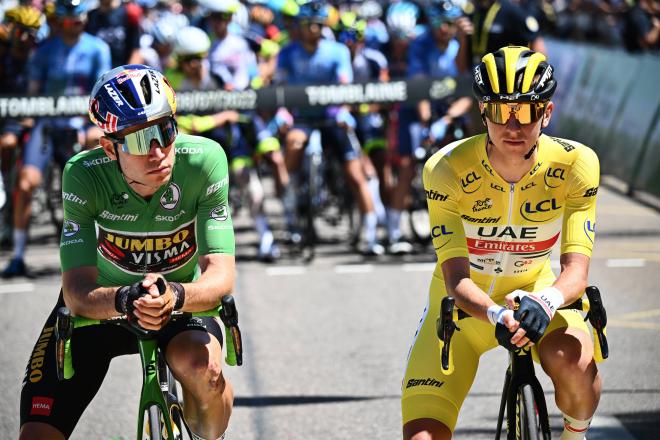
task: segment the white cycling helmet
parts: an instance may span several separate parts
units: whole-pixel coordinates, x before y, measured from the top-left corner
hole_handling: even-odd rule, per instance
[[[226,13],[234,13],[238,10],[240,3],[236,0],[198,0],[197,2],[200,6],[206,10],[211,13],[215,12]]]
[[[406,38],[414,35],[417,23],[420,13],[419,7],[415,4],[409,1],[403,0],[390,5],[386,15],[386,23],[390,33],[400,38]]]
[[[193,26],[188,26],[178,31],[174,44],[174,53],[178,56],[185,56],[203,54],[207,53],[210,49],[211,43],[209,36],[202,30]]]
[[[178,29],[175,23],[172,19],[168,17],[164,17],[155,22],[151,28],[150,33],[154,40],[158,43],[162,45],[172,45],[176,39],[177,29]]]
[[[381,18],[383,11],[381,4],[375,0],[365,0],[362,4],[358,9],[358,14],[361,18],[369,20],[370,19]]]

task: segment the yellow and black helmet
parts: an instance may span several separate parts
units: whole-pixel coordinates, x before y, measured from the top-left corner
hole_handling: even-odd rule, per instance
[[[473,68],[474,79],[473,86],[473,91],[477,99],[482,102],[542,102],[550,100],[556,88],[557,84],[553,76],[553,67],[546,61],[546,57],[542,53],[533,51],[526,47],[516,46],[506,46],[492,53],[487,54],[482,58],[482,62]]]
[[[24,27],[29,28],[38,29],[42,24],[44,17],[40,10],[32,6],[24,5],[25,6],[20,6],[10,9],[5,12],[5,18],[7,21],[12,22]]]

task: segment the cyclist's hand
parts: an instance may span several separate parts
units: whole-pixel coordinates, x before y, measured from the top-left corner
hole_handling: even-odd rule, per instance
[[[559,307],[563,304],[564,300],[562,293],[554,287],[549,287],[540,291],[531,293],[519,290],[509,294],[520,298],[520,303],[517,309],[514,313],[514,318],[520,322],[520,329],[517,333],[524,330],[526,338],[534,343],[538,342],[546,330],[548,325]],[[512,337],[512,342],[517,342]]]
[[[493,305],[488,308],[487,315],[489,321],[496,326],[495,334],[499,344],[510,350],[514,350],[527,344],[530,341],[524,337],[524,330],[519,328],[519,323],[514,317],[514,311],[510,308],[503,307],[498,305]]]
[[[463,35],[468,36],[472,35],[474,32],[474,27],[471,21],[468,17],[459,17],[455,23],[457,27],[457,31],[459,35]]]
[[[432,142],[437,142],[442,140],[446,135],[449,124],[447,118],[441,118],[432,124],[429,129],[429,137]]]
[[[235,123],[240,119],[240,115],[237,111],[231,110],[226,110],[216,114],[216,123],[219,127],[228,123]]]
[[[149,330],[159,330],[166,325],[174,309],[175,299],[171,288],[162,275],[150,273],[146,275],[141,285],[149,294],[139,298],[134,302],[135,308],[134,315],[138,320],[138,324],[142,327]]]

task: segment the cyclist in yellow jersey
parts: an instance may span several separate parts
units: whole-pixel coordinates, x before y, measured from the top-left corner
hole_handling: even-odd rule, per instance
[[[403,438],[408,439],[450,439],[461,407],[474,379],[480,355],[498,345],[494,327],[499,322],[511,331],[501,339],[519,347],[532,343],[533,355],[554,382],[556,404],[564,414],[565,428],[560,440],[583,439],[600,398],[601,379],[593,359],[593,344],[588,330],[577,310],[557,310],[581,297],[586,287],[595,227],[595,202],[599,181],[599,161],[593,150],[576,142],[540,134],[550,121],[554,107],[550,100],[557,85],[545,56],[526,47],[508,46],[486,55],[474,69],[474,89],[488,133],[451,143],[429,159],[423,172],[434,245],[438,260],[431,282],[429,299],[410,351],[402,389]],[[442,373],[435,324],[441,300],[446,295],[454,296],[458,307],[470,314],[452,340],[456,368],[450,376]],[[556,278],[551,270],[549,255],[561,232],[561,273]],[[517,312],[512,311],[515,296],[521,300]]]

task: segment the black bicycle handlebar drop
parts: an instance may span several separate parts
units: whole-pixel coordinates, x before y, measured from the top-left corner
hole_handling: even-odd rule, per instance
[[[454,307],[455,301],[453,297],[446,297],[442,299],[441,306],[440,316],[437,321],[436,328],[438,337],[444,342],[441,353],[441,361],[443,370],[449,370],[449,360],[451,339],[455,330],[461,331],[460,330],[453,318]]]
[[[224,325],[228,328],[231,333],[232,339],[234,345],[236,358],[236,364],[241,367],[242,363],[242,342],[241,333],[238,324],[238,315],[234,298],[230,294],[222,297],[221,303],[222,307],[220,313],[220,317]]]
[[[609,349],[607,339],[605,333],[605,329],[607,322],[607,317],[606,313],[599,290],[596,286],[590,286],[586,288],[586,294],[589,300],[590,308],[587,317],[596,334],[602,355],[602,359],[607,359],[609,355]]]
[[[71,313],[69,309],[65,307],[60,307],[57,312],[56,327],[56,356],[58,380],[64,380],[65,345],[67,344],[72,335],[73,327],[71,320]]]

